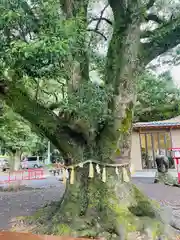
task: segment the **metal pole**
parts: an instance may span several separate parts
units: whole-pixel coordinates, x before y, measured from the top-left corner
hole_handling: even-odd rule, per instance
[[[50,164],[51,163],[50,159],[51,155],[50,142],[49,140],[48,143],[48,153],[47,164]]]

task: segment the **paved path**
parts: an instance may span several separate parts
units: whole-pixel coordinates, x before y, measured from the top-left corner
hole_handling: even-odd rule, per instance
[[[138,177],[145,178],[154,178],[156,173],[156,169],[147,169],[145,170],[137,171],[132,174],[132,177],[140,178]],[[173,177],[177,177],[177,170],[175,169],[171,169],[168,171]]]
[[[153,199],[157,200],[163,204],[168,203],[166,204],[175,205],[177,204],[180,205],[180,188],[176,187],[173,187],[162,184],[154,184],[153,181],[155,179],[151,178],[134,178],[133,181],[144,193]]]

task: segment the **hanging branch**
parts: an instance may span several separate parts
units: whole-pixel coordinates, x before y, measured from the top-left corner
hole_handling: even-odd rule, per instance
[[[99,26],[101,22],[101,20],[105,11],[109,5],[109,2],[102,10],[100,14],[100,16],[95,28],[95,30],[98,30],[99,28]]]
[[[87,31],[91,31],[96,33],[102,36],[105,40],[106,41],[107,41],[107,37],[102,33],[98,30],[96,29],[87,29]]]
[[[100,35],[107,41],[107,39],[105,35],[99,31],[99,26],[103,17],[103,15],[105,11],[109,5],[109,3],[105,5],[105,6],[100,13],[100,17],[99,17],[97,22],[96,25],[95,29],[89,29],[86,31],[92,31]],[[88,46],[90,46],[91,40],[92,40],[92,36],[91,36]]]
[[[113,25],[112,21],[111,21],[108,19],[104,17],[95,17],[97,18],[92,18],[89,22],[88,24],[90,24],[94,21],[99,21],[97,22],[101,21],[99,22],[103,21],[106,21],[108,24]]]

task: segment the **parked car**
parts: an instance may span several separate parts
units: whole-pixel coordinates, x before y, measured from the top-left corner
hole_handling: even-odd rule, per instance
[[[0,170],[4,172],[5,171],[9,170],[10,168],[10,166],[8,160],[4,157],[0,157]]]
[[[34,168],[38,168],[43,167],[42,157],[34,156],[29,156],[31,157],[26,157],[22,160],[20,165],[22,169]]]

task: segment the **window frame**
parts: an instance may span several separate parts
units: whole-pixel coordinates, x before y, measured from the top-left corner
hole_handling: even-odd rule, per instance
[[[155,147],[154,140],[155,140],[153,136],[155,133],[156,135],[157,133],[158,149],[161,149],[160,138],[160,134],[163,134],[164,136],[164,142],[166,154],[167,154],[168,149],[172,147],[172,138],[170,129],[156,130],[155,129],[151,130],[145,129],[147,130],[139,131],[140,148],[141,154],[141,161],[142,169],[156,169],[155,157],[155,152],[154,145]],[[144,160],[142,156],[142,135],[144,135],[145,147],[145,153],[148,157],[148,148],[147,139],[147,135],[150,135],[151,137],[151,147],[153,154],[153,163],[155,167],[155,168],[150,168],[150,162],[151,161],[147,160],[147,167],[144,167]],[[170,141],[170,147],[167,147],[167,133],[168,133]]]

